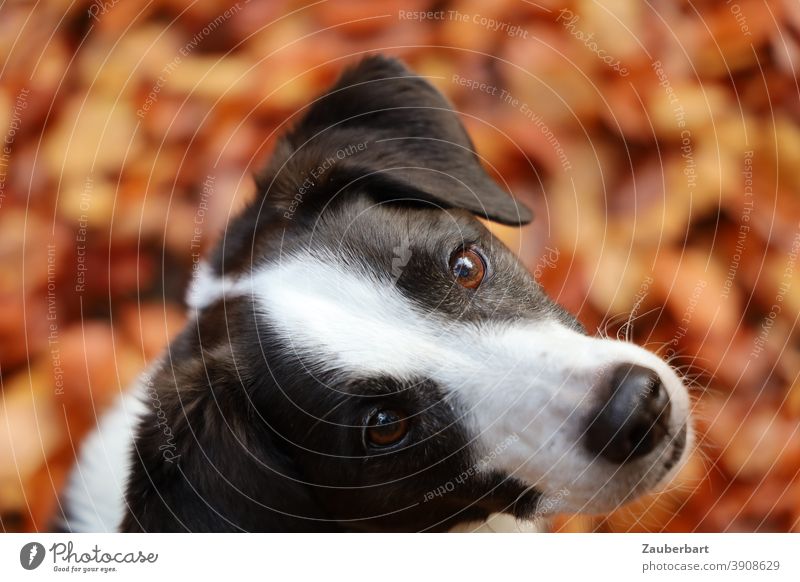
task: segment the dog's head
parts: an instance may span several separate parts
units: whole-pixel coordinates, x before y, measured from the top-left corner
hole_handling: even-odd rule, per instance
[[[660,358],[630,343],[589,337],[577,321],[547,297],[514,255],[476,219],[476,215],[515,226],[529,222],[532,216],[487,176],[459,119],[436,89],[392,59],[366,58],[312,105],[278,145],[268,168],[258,176],[259,196],[228,228],[222,242],[194,283],[189,302],[196,317],[173,346],[152,380],[159,392],[158,405],[139,428],[125,529],[352,529],[437,530],[502,511],[524,518],[561,511],[604,512],[654,489],[674,472],[687,450],[689,398],[679,378]]]

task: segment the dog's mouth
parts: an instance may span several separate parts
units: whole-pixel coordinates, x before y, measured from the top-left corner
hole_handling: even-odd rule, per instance
[[[632,489],[628,495],[624,498],[621,504],[630,503],[643,496],[650,494],[658,493],[660,489],[667,487],[678,471],[686,455],[689,437],[689,423],[684,423],[672,434],[668,434],[666,443],[662,450],[656,453],[655,457],[645,469],[641,479],[641,485]]]
[[[602,458],[594,458],[584,470],[579,472],[572,481],[560,483],[538,481],[532,486],[541,493],[533,518],[547,518],[559,514],[607,514],[642,497],[659,492],[671,483],[688,455],[691,438],[691,428],[688,420],[675,424],[662,444],[650,454],[632,462],[615,465]]]
[[[661,490],[669,486],[685,460],[690,438],[690,427],[688,422],[684,422],[669,432],[662,446],[647,457],[643,458],[628,466],[624,465],[616,470],[612,469],[611,475],[597,492],[597,499],[588,501],[585,507],[579,509],[578,513],[608,513],[647,495],[657,494]]]
[[[670,474],[673,469],[677,468],[687,447],[689,427],[688,423],[683,423],[673,438],[669,439],[671,446],[671,451],[669,457],[664,464],[662,473],[659,479],[662,480]]]

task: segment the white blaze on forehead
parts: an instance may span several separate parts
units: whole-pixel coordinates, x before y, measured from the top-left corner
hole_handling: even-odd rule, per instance
[[[328,257],[300,256],[266,268],[247,278],[222,284],[206,277],[202,292],[194,295],[208,302],[227,296],[251,296],[269,324],[281,337],[283,349],[300,357],[307,366],[367,375],[385,375],[415,381],[427,377],[456,394],[469,413],[471,427],[478,432],[479,450],[488,451],[486,465],[506,472],[553,493],[569,489],[564,505],[579,507],[610,477],[609,469],[595,466],[579,442],[590,412],[598,405],[604,377],[616,364],[629,363],[647,366],[659,373],[672,401],[672,424],[679,427],[687,420],[689,409],[688,395],[680,380],[661,359],[631,343],[587,337],[553,320],[479,323],[447,319],[444,313],[426,312],[403,295],[394,285]],[[621,484],[619,495],[637,484],[635,480]]]
[[[224,297],[252,297],[267,319],[271,329],[279,332],[285,342],[284,349],[297,352],[304,360],[318,360],[314,363],[364,374],[386,374],[401,378],[415,379],[448,365],[470,366],[470,362],[463,337],[453,337],[468,326],[458,322],[447,322],[414,306],[389,280],[380,281],[366,273],[356,272],[331,258],[302,256],[266,268],[247,277],[223,283],[213,277],[208,269],[202,269],[189,295],[190,307],[200,309]]]
[[[367,374],[387,374],[402,378],[421,377],[455,358],[454,364],[468,364],[462,353],[453,352],[447,341],[449,331],[416,309],[390,282],[379,282],[361,274],[349,273],[332,264],[306,260],[280,265],[258,276],[253,292],[271,325],[285,337],[288,349],[296,348],[304,358],[319,356],[331,367]]]

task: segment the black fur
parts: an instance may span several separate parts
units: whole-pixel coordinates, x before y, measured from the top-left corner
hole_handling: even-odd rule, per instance
[[[410,384],[388,377],[361,377],[346,373],[321,375],[284,346],[250,299],[238,297],[206,307],[173,344],[151,382],[151,411],[142,419],[135,443],[123,531],[438,531],[503,510],[523,518],[534,512],[538,494],[506,475],[472,471],[484,452],[477,448],[469,416],[454,394],[424,378]],[[473,213],[511,224],[528,222],[531,213],[498,188],[481,168],[467,134],[442,96],[396,61],[373,56],[346,73],[329,93],[317,100],[278,146],[272,161],[258,179],[260,195],[231,225],[211,261],[216,273],[243,273],[299,249],[332,251],[371,277],[392,277],[393,248],[407,243],[411,255],[396,283],[402,293],[446,327],[449,321],[554,317],[577,327],[575,320],[546,298],[516,258],[473,217]],[[373,407],[398,408],[410,414],[411,430],[399,447],[372,451],[363,441],[363,423]],[[480,293],[471,293],[454,283],[446,264],[454,249],[477,242],[487,254],[492,267]],[[311,172],[332,155],[336,161],[304,186]],[[367,146],[338,159],[335,153],[361,142]],[[430,495],[449,482],[445,495]]]

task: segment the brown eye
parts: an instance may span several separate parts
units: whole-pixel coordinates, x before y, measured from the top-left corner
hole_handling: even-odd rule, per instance
[[[384,447],[397,443],[408,433],[408,420],[403,414],[395,410],[379,410],[372,414],[367,422],[366,436],[368,443],[375,446]]]
[[[467,248],[458,251],[453,254],[450,259],[450,269],[457,282],[462,286],[469,289],[475,289],[480,285],[484,278],[486,270],[486,266],[483,258],[475,249]]]

